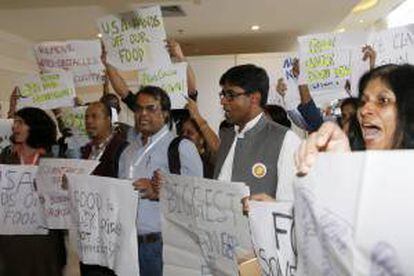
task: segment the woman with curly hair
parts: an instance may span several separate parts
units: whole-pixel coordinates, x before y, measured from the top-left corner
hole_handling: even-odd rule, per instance
[[[48,235],[0,235],[0,275],[17,276],[25,275],[44,276],[49,276],[62,275],[62,271],[66,261],[66,254],[64,245],[63,232],[58,230],[50,230]],[[28,107],[20,110],[15,113],[13,127],[12,146],[4,149],[0,155],[0,164],[7,164],[37,165],[41,157],[52,157],[51,150],[52,146],[56,143],[57,130],[54,122],[42,109]]]

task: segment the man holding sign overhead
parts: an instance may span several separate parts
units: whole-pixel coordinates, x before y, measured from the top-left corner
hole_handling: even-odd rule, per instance
[[[141,70],[139,76],[143,79],[139,79],[139,84],[159,86],[164,81],[167,87],[161,87],[165,90],[171,90],[169,96],[173,95],[176,103],[172,105],[172,117],[174,122],[178,123],[189,113],[184,108],[186,96],[196,101],[197,95],[195,75],[190,65],[185,63],[186,60],[179,43],[174,40],[167,40],[167,48],[171,56],[177,63],[173,63],[170,68],[154,66],[149,70]],[[122,100],[131,110],[135,110],[136,96],[131,91],[126,82],[119,73],[117,68],[115,67],[106,60],[106,51],[103,52],[102,60],[106,68],[107,75],[115,92],[120,96]],[[174,81],[168,86],[168,79],[174,79],[170,77],[168,78],[169,72],[173,72],[176,71],[177,79],[187,79],[183,85],[181,81]],[[186,91],[180,91],[176,94],[176,89],[164,89],[170,87],[174,88],[180,86]],[[180,72],[184,63],[186,65],[184,78]],[[154,80],[154,83],[151,83],[150,79]]]

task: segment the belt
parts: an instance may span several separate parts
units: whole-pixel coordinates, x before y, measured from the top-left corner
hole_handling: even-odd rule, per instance
[[[154,243],[160,241],[161,241],[161,233],[151,233],[143,235],[138,235],[138,242],[139,244],[146,243]]]

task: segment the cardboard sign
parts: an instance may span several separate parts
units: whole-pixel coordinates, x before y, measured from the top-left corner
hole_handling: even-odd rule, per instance
[[[116,274],[120,276],[139,275],[138,248],[137,233],[135,223],[137,204],[138,206],[138,194],[133,189],[131,181],[122,180],[111,178],[92,176],[71,174],[67,174],[71,210],[77,235],[77,247],[79,259],[86,264],[95,264],[107,267],[115,271]]]
[[[162,186],[160,200],[162,215],[162,229],[164,250],[163,254],[164,270],[164,275],[238,275],[238,261],[253,255],[248,227],[247,217],[243,215],[242,210],[241,198],[246,189],[243,183],[228,183],[198,178],[172,175],[166,175],[166,184]]]
[[[18,109],[25,107],[35,107],[43,109],[50,109],[62,107],[73,106],[75,95],[75,91],[72,73],[64,72],[60,72],[58,73],[50,73],[38,75],[37,74],[29,75],[22,79],[19,84],[20,94],[17,105]]]
[[[64,71],[70,71],[73,75],[73,80],[76,87],[81,87],[95,85],[101,85],[104,81],[103,77],[104,67],[101,61],[101,56],[102,52],[101,45],[99,40],[71,40],[67,41],[57,41],[45,42],[38,44],[34,47],[37,62],[41,72],[46,73]]]
[[[127,13],[116,15],[110,15],[99,19],[97,24],[103,40],[107,54],[107,61],[121,70],[133,70],[170,65],[171,61],[168,52],[165,47],[166,34],[164,28],[160,6],[153,6],[155,7],[142,8]]]

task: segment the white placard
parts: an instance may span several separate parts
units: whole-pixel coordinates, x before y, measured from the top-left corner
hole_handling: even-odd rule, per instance
[[[135,11],[117,15],[109,15],[99,19],[97,23],[107,52],[107,62],[122,70],[133,70],[170,65],[171,61],[164,41],[166,37],[160,6],[136,9]]]
[[[42,73],[47,73],[59,71],[70,71],[73,75],[73,80],[76,87],[81,87],[95,85],[101,85],[104,81],[103,77],[104,67],[101,61],[101,56],[102,52],[100,40],[70,40],[68,41],[55,41],[45,42],[35,45],[34,49],[38,65]]]
[[[414,160],[414,151],[372,151],[363,153],[333,154],[324,154],[320,156],[311,171],[306,177],[298,179],[296,184],[295,203],[295,218],[298,253],[298,275],[410,275],[414,273],[414,265],[412,261],[412,254],[414,247],[412,240],[413,227],[406,215],[408,211],[414,208],[412,200],[414,193],[413,185],[414,173],[411,167]]]
[[[49,109],[72,106],[74,105],[75,91],[72,74],[68,72],[58,72],[54,73],[49,73],[40,75],[36,74],[28,75],[19,82],[20,96],[17,105],[18,109],[25,107],[37,107],[43,109]]]
[[[35,189],[34,181],[37,169],[37,166],[15,165],[0,165],[0,200],[1,204],[0,213],[1,218],[0,229],[0,235],[45,235],[49,232],[44,226],[45,224],[43,214],[38,195]]]
[[[162,186],[160,200],[162,215],[162,227],[164,250],[163,254],[164,270],[164,275],[238,275],[238,260],[253,255],[248,227],[247,217],[242,214],[242,208],[241,199],[246,190],[246,186],[241,183],[228,183],[192,177],[170,175],[166,177],[166,184]]]
[[[138,194],[133,189],[131,181],[123,180],[112,178],[71,174],[67,174],[71,209],[72,214],[77,235],[77,248],[79,259],[86,264],[95,264],[107,267],[115,271],[117,275],[122,276],[139,275],[138,246],[136,225],[135,221],[138,202]]]
[[[69,199],[68,191],[63,182],[63,176],[65,173],[84,174],[90,174],[96,167],[99,163],[99,161],[91,160],[67,159],[43,158],[39,160],[39,165],[36,177],[36,182],[39,195],[42,198],[44,211],[46,219],[46,224],[49,229],[69,229],[71,222]]]
[[[161,87],[163,89],[167,92],[170,98],[171,104],[172,109],[183,109],[187,102],[186,98],[188,94],[187,81],[187,63],[184,62],[180,63],[176,63],[169,65],[171,66],[156,68],[152,68],[140,71],[139,70],[138,80],[139,84],[144,86],[149,85]]]
[[[295,237],[293,209],[293,202],[265,202],[249,201],[249,217],[252,239],[258,261],[261,267],[262,275],[272,275],[291,276],[296,275],[297,261],[297,253]]]

